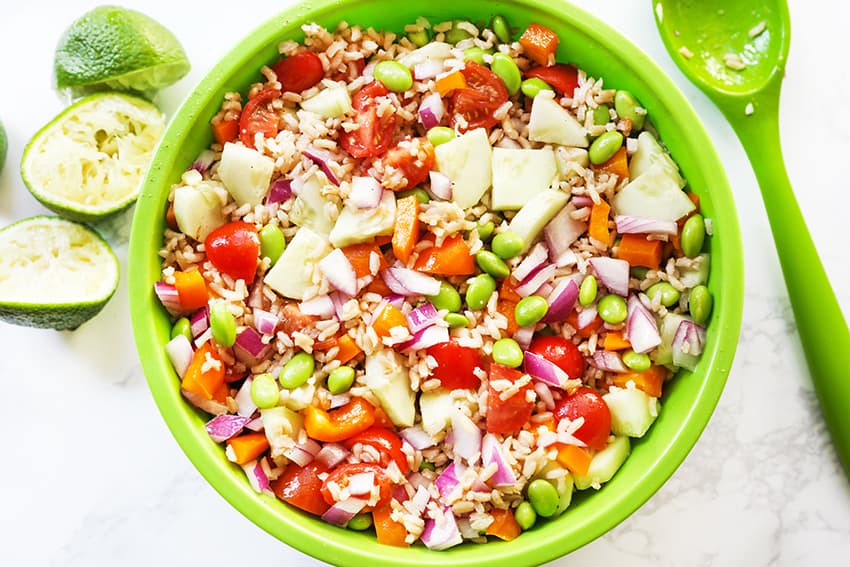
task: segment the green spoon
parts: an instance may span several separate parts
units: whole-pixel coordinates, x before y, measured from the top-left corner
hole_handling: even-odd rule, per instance
[[[653,0],[656,22],[665,45],[682,72],[718,106],[733,127],[749,157],[759,183],[806,358],[823,414],[845,472],[850,476],[850,426],[847,421],[850,410],[850,333],[812,241],[789,182],[781,153],[778,117],[779,97],[790,40],[790,18],[786,0],[764,0],[757,2],[737,0]]]

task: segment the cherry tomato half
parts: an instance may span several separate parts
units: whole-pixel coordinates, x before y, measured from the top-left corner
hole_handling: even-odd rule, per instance
[[[218,270],[236,279],[242,279],[247,283],[251,283],[255,275],[259,259],[260,243],[255,225],[241,221],[234,221],[221,226],[214,230],[206,237],[205,244],[207,257]]]
[[[501,400],[500,393],[491,386],[488,387],[488,400],[486,422],[486,428],[489,433],[510,434],[519,431],[529,420],[534,406],[533,402],[527,401],[527,393],[532,387],[530,383],[522,387],[514,394],[505,400]],[[522,376],[522,372],[502,365],[494,363],[490,365],[489,379],[491,383],[497,380],[507,380],[514,382]]]
[[[351,448],[358,443],[371,446],[383,454],[385,458],[382,460],[382,464],[387,464],[387,459],[392,459],[397,465],[402,473],[406,473],[409,469],[407,458],[402,449],[402,442],[398,435],[389,429],[382,427],[374,426],[369,429],[345,441],[345,447]]]
[[[558,63],[551,66],[536,66],[529,69],[525,72],[525,78],[537,78],[542,80],[551,86],[559,95],[572,97],[575,89],[578,85],[578,73],[576,67],[566,64]]]
[[[352,476],[359,474],[370,473],[374,474],[374,484],[379,487],[379,499],[374,507],[378,507],[389,502],[391,495],[391,482],[383,467],[375,463],[367,463],[355,463],[343,464],[334,469],[328,476],[321,487],[321,495],[325,504],[332,505],[337,503],[328,487],[328,483],[335,482],[341,489],[348,487]],[[368,499],[368,495],[358,495],[354,497],[366,496]],[[372,509],[369,506],[367,510]]]
[[[271,482],[271,489],[278,498],[300,509],[316,515],[323,515],[330,506],[323,497],[322,490],[322,481],[318,475],[326,472],[326,468],[314,461],[304,467],[300,467],[293,463],[289,464],[280,476],[275,480]]]
[[[423,182],[428,176],[435,163],[435,153],[433,145],[426,138],[414,138],[402,141],[387,152],[383,159],[384,165],[400,170],[408,182],[403,186],[393,187],[394,190],[405,190],[416,186]]]
[[[481,381],[475,374],[475,368],[484,368],[478,349],[462,346],[452,339],[449,342],[438,344],[427,349],[428,355],[434,358],[437,364],[432,373],[433,377],[440,380],[442,387],[450,390],[459,389],[477,389]]]
[[[299,93],[316,85],[324,78],[324,71],[321,59],[314,53],[310,51],[304,51],[278,61],[272,67],[276,74],[283,91]]]
[[[500,121],[492,115],[496,110],[508,100],[508,93],[503,81],[485,66],[469,61],[461,71],[467,83],[467,87],[454,90],[451,96],[449,108],[451,116],[451,125],[462,131],[471,130],[481,127],[490,129]]]
[[[553,412],[555,419],[559,421],[565,418],[574,420],[580,417],[584,418],[584,424],[573,434],[576,438],[584,442],[588,447],[598,450],[604,449],[607,444],[607,440],[611,430],[611,418],[610,411],[606,403],[596,391],[588,387],[580,387],[572,394],[565,397],[558,401]]]
[[[530,351],[543,357],[556,365],[564,371],[572,379],[578,379],[582,377],[586,368],[586,361],[576,345],[569,340],[559,336],[537,336],[532,341],[529,347]]]
[[[385,152],[391,143],[395,128],[397,119],[394,112],[389,113],[385,116],[378,117],[378,99],[389,94],[388,89],[378,81],[374,81],[363,87],[352,96],[352,107],[356,112],[355,119],[359,127],[351,132],[340,132],[340,143],[353,157],[360,158],[377,156]]]
[[[279,117],[277,113],[267,107],[270,102],[281,97],[281,91],[273,88],[266,88],[247,101],[239,118],[239,137],[243,144],[251,149],[255,148],[254,140],[256,133],[261,132],[265,138],[272,138],[277,135],[279,128]]]

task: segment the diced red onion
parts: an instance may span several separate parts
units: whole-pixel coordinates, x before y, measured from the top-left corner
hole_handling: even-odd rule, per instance
[[[384,189],[376,179],[370,176],[353,176],[351,184],[351,191],[348,198],[349,203],[353,206],[359,209],[374,209],[380,204]]]
[[[384,272],[389,273],[391,277],[390,281],[384,280],[393,292],[403,295],[436,295],[440,289],[440,280],[412,269],[393,266]],[[391,280],[396,281],[391,285]]]
[[[194,406],[210,414],[215,415],[227,414],[229,410],[227,406],[215,400],[209,399],[181,388],[181,394]]]
[[[527,326],[518,328],[513,337],[517,342],[522,349],[527,349],[530,345],[534,335],[534,326]]]
[[[627,336],[633,350],[638,353],[645,353],[650,351],[661,344],[661,338],[655,318],[649,310],[643,304],[637,295],[632,294],[628,302]]]
[[[548,310],[542,321],[545,323],[558,322],[563,320],[572,312],[579,293],[579,287],[573,279],[569,278],[563,278],[556,286],[547,299],[549,306]]]
[[[397,294],[392,294],[385,297],[386,301],[390,304],[399,309],[401,309],[405,301],[405,296]]]
[[[250,430],[255,432],[259,432],[264,431],[264,424],[261,417],[257,417],[246,424],[246,428]]]
[[[337,318],[341,321],[343,318],[343,311],[344,305],[346,301],[339,292],[333,292],[329,294],[329,296],[333,305],[335,314]]]
[[[242,431],[245,425],[252,419],[237,415],[222,414],[216,416],[205,424],[205,428],[210,437],[217,443],[222,443]]]
[[[303,155],[307,157],[319,166],[328,178],[329,181],[335,185],[339,186],[339,179],[338,179],[330,166],[334,161],[334,156],[326,150],[312,147],[304,151]]]
[[[190,319],[190,325],[193,338],[196,338],[209,328],[209,312],[208,307],[202,307],[193,314]]]
[[[180,299],[178,290],[174,285],[159,281],[154,283],[154,290],[160,302],[170,313],[175,314],[179,313],[183,311],[182,303]]]
[[[439,314],[436,308],[429,302],[425,302],[406,315],[408,329],[413,333],[430,326],[434,325],[439,318]]]
[[[451,416],[451,420],[453,436],[453,448],[455,455],[463,458],[470,464],[476,463],[481,452],[482,435],[480,429],[471,419],[458,409],[455,409]]]
[[[299,305],[299,309],[303,314],[328,318],[333,316],[335,312],[334,308],[334,304],[329,295],[321,295],[305,301],[302,301]]]
[[[570,249],[565,251],[559,256],[558,256],[552,261],[556,266],[560,268],[577,264],[577,257],[574,251]]]
[[[293,194],[293,182],[291,179],[277,178],[270,186],[266,200],[267,205],[284,202],[291,198]]]
[[[413,66],[413,77],[419,81],[433,78],[443,72],[444,68],[444,61],[436,59],[427,59],[424,61]]]
[[[273,335],[276,331],[280,321],[279,317],[265,310],[255,308],[252,312],[254,328],[262,334],[267,335]]]
[[[623,297],[628,296],[629,274],[629,263],[625,260],[606,257],[593,257],[588,260],[594,271],[602,284],[612,292]]]
[[[206,172],[215,160],[215,153],[208,149],[204,149],[198,156],[193,163],[190,168],[195,170],[202,175]]]
[[[311,439],[307,439],[304,443],[299,443],[283,452],[283,455],[290,460],[302,467],[312,462],[316,458],[322,447],[315,441]]]
[[[434,439],[419,426],[413,426],[401,430],[400,435],[406,442],[410,444],[413,449],[421,451],[435,445]]]
[[[416,492],[411,500],[414,507],[420,514],[424,512],[427,506],[430,501],[431,497],[429,490],[424,486],[419,486],[416,490]]]
[[[350,495],[357,496],[366,495],[370,493],[375,483],[375,476],[373,472],[365,472],[363,473],[354,474],[349,477],[348,487]]]
[[[169,341],[165,346],[166,352],[178,376],[182,379],[193,358],[194,350],[186,336],[179,334]]]
[[[450,508],[444,510],[445,519],[440,525],[434,520],[429,518],[426,522],[424,530],[421,536],[421,540],[425,546],[432,550],[443,550],[462,543],[463,539],[458,529],[455,517]]]
[[[504,486],[512,486],[516,484],[517,479],[502,451],[500,443],[494,434],[488,433],[483,438],[481,451],[482,455],[482,463],[485,468],[492,463],[496,463],[497,469],[490,481],[495,487]]]
[[[350,455],[350,451],[342,445],[337,443],[325,443],[315,458],[317,463],[321,464],[330,469],[335,467],[346,459]]]
[[[585,196],[575,196],[571,197],[570,201],[577,209],[587,207],[593,206],[594,203],[591,197]]]
[[[628,371],[627,367],[623,363],[620,355],[615,352],[603,350],[597,350],[590,358],[589,363],[596,368],[604,371],[617,372],[619,373]]]
[[[237,414],[244,417],[251,417],[258,408],[254,402],[251,393],[251,388],[253,380],[253,377],[247,377],[244,381],[234,399],[237,405]]]
[[[457,462],[454,462],[449,465],[444,470],[437,478],[435,482],[442,499],[446,499],[459,483],[459,479],[463,474],[466,468]]]
[[[555,403],[553,395],[548,385],[545,382],[539,381],[534,382],[534,389],[540,399],[544,404],[547,410],[551,411],[555,408]]]
[[[258,461],[254,460],[242,465],[243,470],[248,478],[249,483],[256,492],[261,493],[270,489],[270,482],[261,465]]]
[[[480,533],[475,529],[471,525],[470,519],[467,517],[460,517],[456,519],[457,525],[462,537],[466,540],[476,539],[480,537]]]
[[[267,300],[265,297],[263,292],[264,286],[258,283],[251,287],[246,301],[247,305],[253,309],[264,309]]]
[[[407,480],[410,485],[416,490],[423,486],[427,488],[433,483],[429,480],[420,473],[416,471],[411,471],[407,476]]]
[[[413,338],[399,345],[401,352],[406,354],[413,351],[422,350],[438,344],[449,342],[449,333],[447,327],[435,326],[431,326],[423,329],[414,334]]]
[[[523,361],[523,370],[535,378],[551,386],[561,388],[565,388],[571,378],[565,371],[555,364],[539,354],[529,351],[525,351]]]
[[[678,231],[676,221],[667,221],[624,215],[616,215],[614,219],[615,220],[617,232],[623,234],[631,233],[640,234],[654,234],[675,235]]]
[[[350,402],[352,396],[348,393],[344,393],[342,394],[332,395],[330,399],[330,409],[335,409],[343,406]]]
[[[544,228],[544,237],[549,250],[549,257],[551,261],[558,262],[560,258],[570,251],[570,246],[587,230],[587,223],[577,220],[572,217],[572,213],[576,210],[572,203],[568,203]]]
[[[586,329],[596,318],[598,314],[596,304],[583,307],[581,311],[578,312],[577,321],[578,330]]]
[[[272,345],[263,343],[261,334],[253,328],[247,326],[237,335],[234,347],[234,355],[242,362],[252,366],[269,355],[272,349]]]
[[[350,262],[341,249],[335,248],[332,252],[319,261],[318,265],[319,269],[327,279],[331,286],[348,296],[355,296],[358,290],[356,273]]]
[[[673,363],[676,365],[687,369],[693,371],[696,367],[704,348],[706,337],[706,332],[705,328],[689,319],[685,319],[679,324],[672,343]]]
[[[445,113],[445,106],[439,93],[433,93],[423,98],[418,111],[420,121],[425,129],[428,130],[440,124]]]
[[[523,281],[541,268],[547,260],[549,254],[547,248],[541,243],[537,243],[530,251],[527,255],[512,272],[513,277],[519,282]]]
[[[432,171],[429,173],[430,181],[430,186],[431,192],[436,198],[444,200],[451,200],[453,196],[453,190],[451,181],[448,176],[437,171]]]
[[[516,293],[522,297],[526,297],[535,293],[556,273],[557,267],[553,264],[549,264],[542,267],[520,283],[515,289]]]
[[[338,526],[343,527],[355,516],[363,510],[367,504],[367,500],[359,498],[350,498],[336,503],[327,510],[321,517],[324,521]]]

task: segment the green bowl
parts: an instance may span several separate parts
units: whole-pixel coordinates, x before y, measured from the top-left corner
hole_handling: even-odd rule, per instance
[[[695,111],[669,77],[646,55],[615,30],[562,0],[432,0],[428,2],[398,2],[394,0],[319,0],[299,4],[268,20],[225,56],[191,94],[173,118],[163,138],[138,201],[131,238],[129,276],[132,318],[137,346],[150,389],[165,420],[187,456],[214,488],[246,517],[282,541],[306,553],[333,564],[406,565],[449,565],[538,564],[571,552],[613,528],[645,502],[665,482],[690,451],[713,412],[730,369],[740,329],[743,298],[743,272],[740,236],[733,199],[723,167]],[[484,23],[497,13],[506,17],[510,24],[520,30],[533,21],[544,23],[559,35],[558,61],[572,61],[592,75],[604,77],[606,86],[629,89],[640,99],[700,200],[705,215],[713,220],[714,235],[711,239],[712,269],[709,286],[716,300],[707,335],[706,349],[695,372],[681,372],[666,389],[660,416],[645,438],[633,443],[633,453],[613,479],[597,492],[577,494],[571,507],[557,520],[544,522],[512,542],[493,541],[485,545],[465,544],[444,552],[432,552],[420,545],[405,549],[377,544],[373,534],[342,530],[251,489],[241,469],[226,460],[221,446],[210,440],[203,427],[206,418],[181,398],[177,379],[163,348],[169,337],[169,320],[153,294],[153,284],[159,277],[160,263],[157,252],[161,245],[168,191],[198,154],[212,142],[209,122],[227,91],[242,91],[259,78],[258,67],[276,60],[278,43],[285,38],[302,39],[300,25],[314,20],[332,29],[340,20],[398,31],[421,15],[434,22],[458,18]]]

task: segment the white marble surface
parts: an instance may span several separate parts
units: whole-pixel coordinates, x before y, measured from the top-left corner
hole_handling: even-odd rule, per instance
[[[125,281],[101,315],[71,334],[0,325],[0,389],[4,393],[2,465],[0,469],[0,561],[5,565],[127,566],[260,564],[315,565],[315,561],[272,538],[239,514],[204,481],[177,447],[155,408],[141,372],[131,334]],[[575,2],[607,21],[644,49],[669,72],[696,106],[727,168],[742,220],[746,269],[746,302],[741,342],[726,390],[701,440],[673,477],[646,505],[612,532],[551,565],[726,566],[845,564],[850,556],[850,483],[839,468],[817,410],[754,176],[733,132],[710,102],[676,70],[657,36],[647,0],[582,0]],[[846,315],[850,317],[850,261],[846,214],[850,206],[846,169],[850,146],[850,81],[846,64],[848,3],[836,1],[791,1],[794,35],[782,102],[782,134],[788,168],[804,213]],[[10,136],[9,156],[0,183],[0,225],[45,211],[27,193],[16,167],[27,139],[63,107],[50,86],[53,47],[64,27],[96,3],[81,0],[51,1],[6,2],[0,22],[0,115]],[[124,0],[121,4],[147,12],[170,28],[183,42],[193,64],[192,73],[157,99],[164,111],[173,113],[183,96],[236,41],[288,2],[276,1],[181,3],[158,0]],[[126,276],[126,230],[117,230],[112,238]]]

